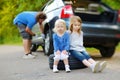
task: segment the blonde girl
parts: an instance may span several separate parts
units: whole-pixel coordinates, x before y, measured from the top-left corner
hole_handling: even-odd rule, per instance
[[[106,61],[100,62],[101,61],[96,61],[93,59],[91,57],[86,51],[83,45],[83,33],[81,29],[83,28],[81,27],[82,21],[80,17],[78,16],[72,16],[70,19],[70,33],[71,31],[70,36],[70,51],[71,55],[72,55],[81,61],[82,61],[83,64],[88,67],[91,68],[92,72],[94,72],[94,73],[103,71],[103,70],[106,66]]]
[[[55,73],[60,71],[58,70],[57,67],[59,60],[63,60],[63,61],[65,65],[65,70],[66,72],[70,72],[71,71],[69,67],[68,58],[69,43],[69,33],[66,32],[66,24],[64,20],[60,19],[59,19],[55,22],[55,26],[53,30],[54,31],[53,38],[54,53],[55,57],[54,57],[53,72],[55,72]]]

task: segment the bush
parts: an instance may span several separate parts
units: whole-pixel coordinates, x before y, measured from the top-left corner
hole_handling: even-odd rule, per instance
[[[22,41],[21,40],[17,27],[14,25],[13,24],[13,20],[17,14],[23,11],[39,11],[40,9],[48,0],[8,0],[10,1],[6,0],[0,0],[0,44],[9,43],[9,42],[12,43],[10,42],[17,43],[18,41]],[[101,0],[111,6],[113,7],[111,8],[118,10],[116,9],[120,9],[119,2],[120,4],[120,0],[112,0],[114,1],[108,0]]]
[[[2,44],[12,42],[14,43],[21,40],[17,27],[14,25],[13,24],[13,20],[17,14],[23,11],[39,11],[40,9],[47,0],[9,0],[11,1],[4,0],[0,0],[0,6],[1,4],[0,11],[0,26],[1,24],[0,29],[0,44]]]

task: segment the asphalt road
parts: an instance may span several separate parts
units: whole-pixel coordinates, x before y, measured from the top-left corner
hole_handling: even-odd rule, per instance
[[[120,80],[120,53],[115,53],[115,55],[111,58],[109,59],[105,58],[101,58],[100,55],[93,55],[95,60],[101,60],[99,61],[106,60],[108,62],[107,67],[102,73],[92,73],[90,69],[89,68],[81,69],[72,70],[70,73],[65,73],[65,71],[63,70],[58,73],[53,73],[51,69],[49,67],[48,61],[48,57],[44,55],[42,51],[38,50],[40,51],[34,52],[37,53],[37,57],[35,59],[31,59],[27,60],[21,58],[23,55],[23,47],[21,46],[14,46],[2,45],[4,46],[0,46],[0,80]]]

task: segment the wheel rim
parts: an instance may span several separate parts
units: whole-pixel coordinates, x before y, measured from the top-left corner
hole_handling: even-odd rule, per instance
[[[50,39],[49,35],[47,33],[45,40],[45,53],[48,53],[49,51]]]

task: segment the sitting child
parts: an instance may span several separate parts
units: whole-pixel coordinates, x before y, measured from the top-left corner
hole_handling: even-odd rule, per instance
[[[59,62],[59,60],[63,60],[63,61],[65,65],[65,70],[66,72],[70,72],[71,71],[69,67],[68,59],[69,55],[68,53],[69,47],[69,33],[66,32],[66,24],[64,20],[60,19],[59,19],[55,22],[55,26],[53,30],[54,31],[53,38],[54,53],[55,57],[54,57],[53,72],[57,73],[58,72],[60,71],[57,69],[57,66]]]

